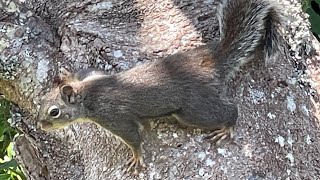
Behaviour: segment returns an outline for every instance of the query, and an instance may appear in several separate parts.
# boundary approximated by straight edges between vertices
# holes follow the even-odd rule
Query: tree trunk
[[[132,156],[129,148],[105,130],[93,124],[76,124],[62,130],[46,133],[36,127],[36,114],[41,96],[50,89],[54,75],[58,73],[58,68],[63,67],[73,70],[89,67],[94,67],[113,73],[125,70],[145,61],[158,59],[180,51],[191,49],[219,37],[216,16],[216,3],[211,0],[135,0],[122,0],[48,1],[44,0],[10,1],[0,0],[0,93],[23,109],[22,118],[17,114],[13,116],[16,126],[25,134],[16,139],[15,147],[17,152],[17,158],[22,164],[29,179],[208,179],[320,179],[320,105],[319,101],[320,83],[320,67],[319,44],[308,30],[307,19],[298,2],[283,0],[287,29],[283,31],[287,44],[283,44],[284,53],[271,68],[267,68],[259,62],[244,67],[231,84],[229,93],[238,104],[240,115],[235,131],[235,138],[218,147],[203,139],[204,135],[201,131],[189,129],[180,126],[173,122],[159,121],[154,122],[150,132],[143,132],[146,168],[137,177],[125,172],[125,162]]]

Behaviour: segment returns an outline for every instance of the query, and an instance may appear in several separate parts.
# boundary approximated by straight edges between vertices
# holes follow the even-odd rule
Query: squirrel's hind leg
[[[180,111],[172,114],[180,123],[185,125],[202,129],[207,130],[214,131],[205,139],[210,139],[214,141],[218,144],[223,140],[227,138],[228,136],[233,137],[233,129],[235,125],[238,118],[238,109],[235,104],[231,104],[219,99],[215,96],[209,94],[207,97],[197,96],[191,100],[182,107]]]

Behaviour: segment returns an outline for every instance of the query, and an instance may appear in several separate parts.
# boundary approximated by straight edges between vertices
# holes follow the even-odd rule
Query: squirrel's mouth
[[[50,121],[46,120],[38,121],[37,126],[37,127],[43,129],[41,130],[48,131],[62,129],[68,126],[74,122],[72,121],[66,121],[62,119],[58,119],[60,120]]]
[[[45,121],[39,121],[37,125],[39,126],[37,127],[39,127],[43,130],[47,131],[51,129],[53,129],[53,124],[51,122]]]

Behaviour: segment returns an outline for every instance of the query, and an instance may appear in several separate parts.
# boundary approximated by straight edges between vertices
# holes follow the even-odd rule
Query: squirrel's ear
[[[61,76],[54,76],[53,81],[53,86],[56,87],[61,85],[63,81],[62,80],[60,77]]]
[[[60,81],[66,82],[72,77],[72,73],[70,72],[66,69],[62,67],[62,68],[59,69],[59,78],[62,80]]]
[[[75,98],[76,94],[72,86],[68,85],[65,85],[60,88],[60,93],[63,99],[72,104],[75,103]]]
[[[74,92],[73,87],[72,87],[69,85],[66,85],[62,86],[60,90],[62,94],[67,95],[65,96],[69,96],[73,94]]]
[[[61,86],[62,86],[66,84],[71,80],[69,79],[72,79],[73,74],[64,68],[60,68],[59,70],[59,74],[54,77],[53,82],[54,87]]]

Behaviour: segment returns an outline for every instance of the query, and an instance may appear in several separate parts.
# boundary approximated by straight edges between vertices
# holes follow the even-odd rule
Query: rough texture
[[[319,44],[308,30],[307,18],[297,0],[283,0],[287,29],[283,30],[285,35],[284,52],[272,67],[266,68],[259,62],[246,66],[230,83],[229,96],[239,103],[240,118],[236,127],[235,139],[217,148],[202,139],[205,135],[200,131],[181,127],[172,121],[166,123],[161,120],[153,123],[151,131],[143,133],[147,168],[136,177],[125,172],[124,163],[131,155],[128,148],[108,132],[92,124],[77,124],[63,130],[46,134],[35,127],[34,122],[38,99],[45,91],[50,89],[53,76],[61,66],[74,70],[91,66],[106,70],[112,74],[148,60],[154,60],[174,53],[192,48],[218,37],[215,3],[210,0],[183,1],[179,0],[157,0],[56,1],[33,0],[23,1],[8,1],[0,0],[0,92],[26,110],[22,120],[18,116],[13,118],[19,128],[25,133],[24,137],[17,138],[16,147],[19,161],[23,164],[30,179],[126,179],[285,179],[320,179],[320,106],[319,102],[320,48]]]

